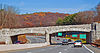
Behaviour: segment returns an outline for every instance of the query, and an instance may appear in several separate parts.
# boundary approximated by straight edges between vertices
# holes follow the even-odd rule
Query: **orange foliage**
[[[19,35],[18,37],[18,41],[20,41],[26,43],[27,41],[27,39],[25,35]]]
[[[37,15],[39,13],[33,13],[33,15]]]
[[[45,13],[39,13],[39,16],[45,16]]]
[[[26,17],[30,17],[28,14]]]
[[[40,22],[40,26],[42,26],[42,22]]]
[[[29,25],[32,26],[32,23],[28,22],[25,23]]]
[[[2,29],[2,26],[0,26],[0,29]]]
[[[18,16],[20,15],[15,15]]]
[[[58,14],[50,12],[39,12],[37,13],[29,14],[23,15],[19,15],[18,17],[19,21],[18,22],[22,25],[17,26],[20,27],[24,27],[22,26],[26,27],[30,27],[35,26],[33,27],[38,26],[46,26],[55,25],[56,23],[56,19],[57,21],[58,17],[62,17],[60,18],[64,19],[65,15],[64,13],[58,13]],[[21,18],[22,17],[24,18]],[[20,21],[21,20],[23,21]],[[48,24],[48,22],[49,22],[49,23]],[[52,23],[53,22],[55,23]],[[23,25],[23,23],[24,23],[24,24]]]
[[[41,13],[33,13],[34,15],[45,16],[45,13],[43,12],[39,12]]]
[[[66,14],[64,15],[69,16],[69,14]]]
[[[51,12],[46,12],[49,13],[53,13]]]
[[[100,23],[100,21],[97,22]]]
[[[58,14],[58,12],[55,13]]]

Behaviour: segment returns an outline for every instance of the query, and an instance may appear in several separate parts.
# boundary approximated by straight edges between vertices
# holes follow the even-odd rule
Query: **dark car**
[[[68,41],[69,40],[65,39],[62,41],[62,45],[68,45]]]
[[[20,44],[22,42],[20,41],[15,41],[14,44]]]
[[[71,42],[73,40],[69,39],[68,38],[68,42]]]
[[[59,38],[56,40],[61,40]]]
[[[76,40],[74,43],[74,47],[82,47],[82,45],[83,45],[81,40]]]

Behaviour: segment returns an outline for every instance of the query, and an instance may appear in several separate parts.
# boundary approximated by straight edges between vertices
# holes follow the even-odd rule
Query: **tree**
[[[40,26],[42,26],[42,22],[40,20]]]
[[[74,19],[76,24],[84,24],[86,22],[86,18],[88,18],[88,13],[87,15],[88,11],[87,13],[83,12],[79,12],[79,14],[78,12]]]
[[[65,25],[68,24],[75,24],[75,19],[74,19],[77,14],[77,13],[70,15],[65,17],[63,21],[64,26]]]
[[[100,14],[100,3],[99,3],[96,8],[96,11],[99,16]]]
[[[95,21],[93,22],[97,22],[100,21],[100,3],[96,6],[95,11],[95,16],[93,20]]]
[[[63,19],[59,17],[57,21],[56,22],[57,25],[62,25],[63,23]]]
[[[9,28],[16,27],[18,23],[16,22],[18,21],[16,17],[17,11],[14,7],[6,5],[0,4],[0,26],[3,28]]]

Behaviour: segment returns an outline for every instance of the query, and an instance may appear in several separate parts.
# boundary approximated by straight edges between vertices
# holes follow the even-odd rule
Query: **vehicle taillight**
[[[58,38],[57,40],[59,40]]]
[[[74,44],[76,44],[75,42]]]

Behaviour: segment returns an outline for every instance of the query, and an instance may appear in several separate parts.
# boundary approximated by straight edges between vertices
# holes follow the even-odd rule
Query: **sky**
[[[90,10],[92,8],[96,7],[97,4],[100,3],[100,1],[98,0],[0,0],[0,4],[4,4],[12,6],[16,8],[17,8],[21,15],[22,14],[28,13],[41,12],[55,12],[53,13],[57,12],[62,13],[67,13],[71,14],[83,11]]]

